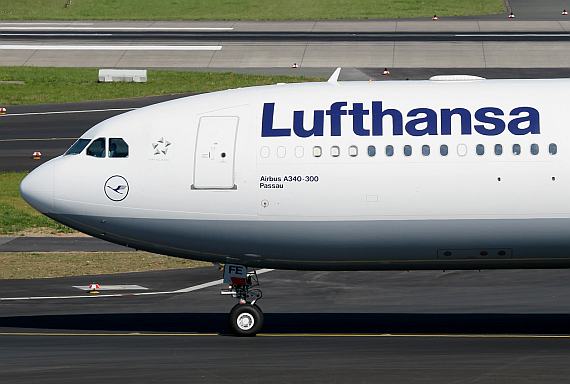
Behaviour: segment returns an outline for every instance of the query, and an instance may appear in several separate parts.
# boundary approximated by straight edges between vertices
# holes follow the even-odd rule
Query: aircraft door
[[[234,180],[234,165],[237,130],[239,118],[235,116],[227,116],[225,117],[201,117],[199,124],[196,143],[194,167],[194,180],[193,189],[235,189]]]

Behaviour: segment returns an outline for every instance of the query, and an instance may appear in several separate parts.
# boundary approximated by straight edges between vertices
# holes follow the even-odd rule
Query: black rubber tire
[[[254,336],[262,329],[264,317],[263,313],[258,306],[247,303],[248,304],[238,304],[233,307],[229,314],[228,323],[230,329],[235,336]]]

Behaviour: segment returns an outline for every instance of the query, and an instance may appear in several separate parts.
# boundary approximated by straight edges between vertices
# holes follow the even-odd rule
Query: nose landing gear
[[[262,296],[261,290],[255,287],[259,286],[258,276],[255,270],[248,272],[247,267],[233,264],[226,264],[224,267],[224,283],[232,284],[228,288],[221,291],[221,295],[230,295],[240,301],[234,306],[230,312],[228,320],[228,324],[231,331],[238,336],[254,336],[262,329],[264,317],[263,313],[256,303]]]

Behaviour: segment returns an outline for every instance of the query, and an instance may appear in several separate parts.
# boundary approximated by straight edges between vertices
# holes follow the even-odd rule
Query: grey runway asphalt
[[[173,32],[128,32],[116,31],[107,34],[70,31],[66,33],[65,40],[77,44],[87,44],[119,42],[133,39],[138,44],[152,44],[158,40],[164,43],[173,43],[212,44],[218,41],[225,41],[229,43],[246,42],[250,43],[269,42],[306,42],[326,44],[332,42],[354,42],[417,41],[454,41],[458,42],[473,41],[502,41],[506,42],[521,41],[555,41],[569,42],[569,33],[546,31],[525,31],[514,34],[510,32],[495,32],[462,34],[455,32],[357,32],[311,32],[273,31],[264,33],[254,32],[187,32],[183,31]],[[33,33],[34,40],[39,43],[52,44],[58,40],[62,40],[60,31],[40,31]],[[15,43],[30,40],[30,32],[13,31],[9,34],[5,33],[2,38],[4,43]]]
[[[166,292],[218,280],[221,275],[213,266],[195,269],[22,281],[0,281],[0,297],[80,296],[76,298],[0,301],[0,360],[3,383],[28,382],[154,382],[312,382],[427,382],[450,383],[479,381],[563,383],[569,375],[570,271],[524,270],[502,271],[327,272],[271,271],[260,276],[264,297],[259,303],[265,314],[265,325],[259,337],[245,339],[229,336],[226,315],[235,300],[219,295],[221,284],[182,294],[158,294],[143,296],[100,297],[75,289],[74,285],[102,284],[136,284],[149,288],[149,293]]]
[[[108,242],[97,238],[89,237],[0,237],[0,252],[86,252],[128,252],[135,251],[134,249]]]
[[[568,68],[570,60],[568,50],[570,19],[561,13],[566,5],[562,0],[552,0],[546,3],[527,0],[514,0],[507,3],[509,11],[499,14],[462,17],[442,17],[436,22],[429,18],[409,19],[235,21],[134,21],[124,22],[98,21],[34,23],[2,22],[3,54],[0,58],[0,65],[65,66],[111,68],[222,68],[291,67],[294,63],[303,68],[334,67],[340,66],[357,68],[376,67],[411,68],[468,67],[503,68],[522,67]],[[518,16],[513,19],[507,18],[510,9]]]
[[[518,20],[565,20],[567,16],[563,15],[562,14],[561,10],[570,10],[570,5],[568,1],[562,0],[536,1],[537,0],[509,0],[505,2],[509,8],[506,13],[512,11]],[[488,17],[495,17],[500,15],[498,15]]]
[[[122,336],[2,336],[3,347],[10,353],[3,356],[3,383],[141,383],[165,382],[170,383],[408,383],[457,383],[476,382],[507,383],[564,383],[568,376],[566,347],[569,340],[546,338],[484,338],[390,337],[258,337],[254,339],[240,339],[212,336]]]

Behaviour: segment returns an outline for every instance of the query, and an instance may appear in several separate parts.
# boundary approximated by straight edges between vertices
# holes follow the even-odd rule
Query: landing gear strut
[[[249,272],[245,266],[231,264],[226,264],[223,269],[224,271],[224,283],[232,284],[228,288],[221,291],[221,295],[230,295],[240,301],[234,306],[230,312],[228,322],[230,330],[237,336],[255,336],[262,328],[264,319],[263,313],[256,303],[262,296],[261,290],[255,287],[259,286],[258,276],[255,270]]]

